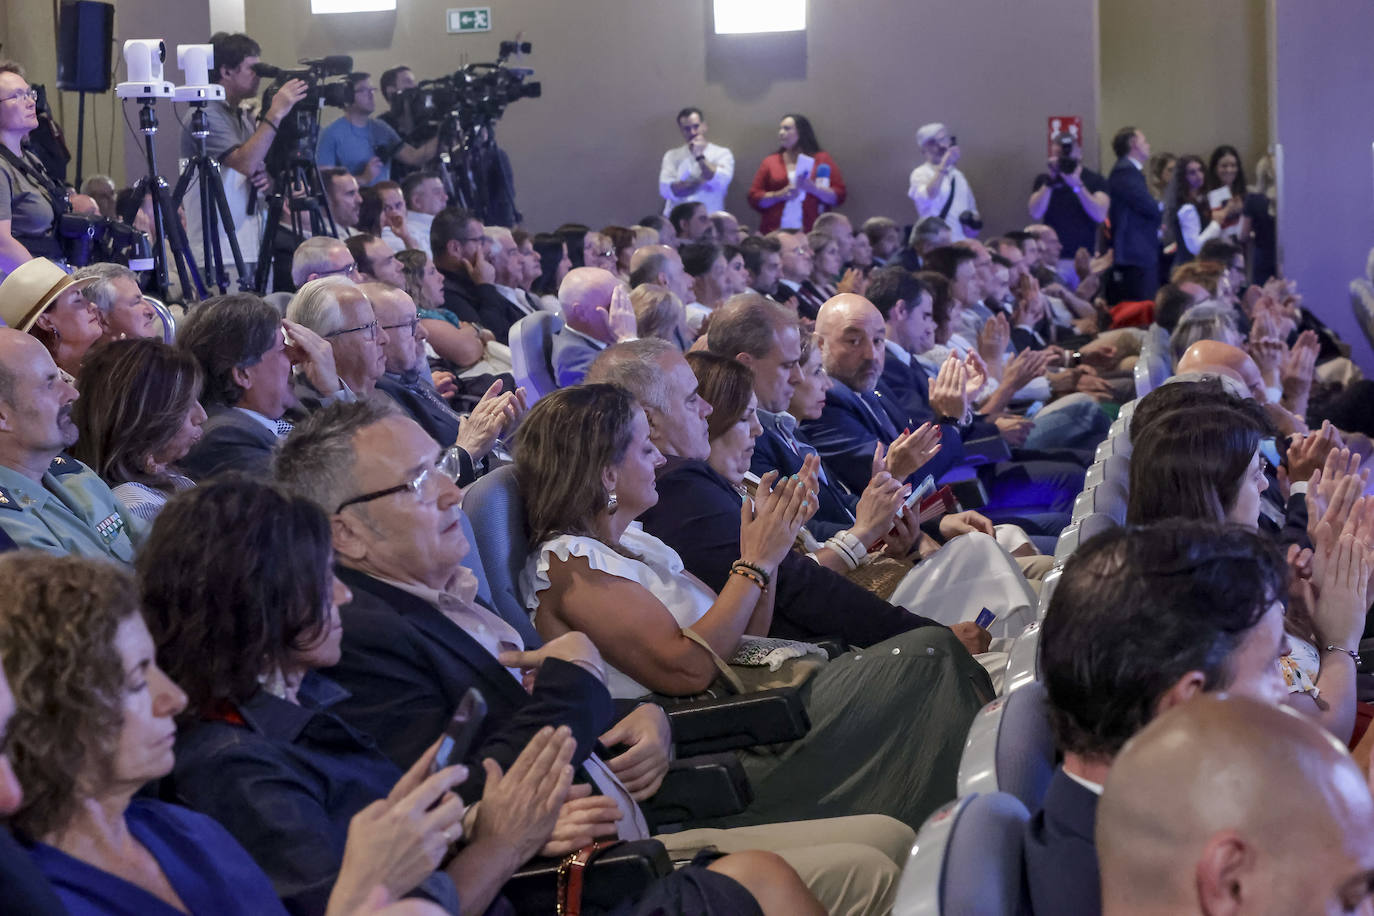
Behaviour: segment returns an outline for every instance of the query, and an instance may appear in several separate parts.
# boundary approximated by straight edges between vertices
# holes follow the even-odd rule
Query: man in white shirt
[[[929,123],[917,130],[916,138],[926,161],[914,169],[910,175],[908,195],[914,204],[918,220],[937,215],[950,225],[952,241],[977,236],[977,228],[964,223],[961,218],[966,212],[976,218],[978,211],[975,197],[965,176],[956,166],[960,158],[960,150],[943,123]]]
[[[449,197],[440,176],[433,172],[416,172],[407,177],[401,185],[407,210],[406,225],[410,235],[427,252],[431,251],[430,232],[434,216],[448,206]]]
[[[725,210],[725,198],[734,170],[734,158],[730,149],[707,142],[707,125],[699,108],[689,107],[678,113],[677,123],[686,144],[666,151],[660,167],[659,190],[665,201],[663,213],[667,217],[675,206],[690,201],[698,201],[704,204],[707,213]]]

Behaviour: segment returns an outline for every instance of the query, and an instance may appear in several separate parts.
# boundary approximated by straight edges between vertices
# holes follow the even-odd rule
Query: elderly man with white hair
[[[73,273],[73,278],[78,281],[95,278],[84,290],[86,298],[96,305],[104,332],[101,340],[162,337],[162,327],[155,310],[145,298],[134,273],[125,266],[114,263],[96,263],[81,268]]]
[[[332,276],[354,279],[358,277],[356,261],[343,241],[327,236],[315,236],[301,242],[293,254],[291,266],[291,281],[298,289],[316,278]]]
[[[370,301],[357,284],[342,277],[330,276],[309,281],[294,295],[286,310],[286,318],[312,331],[329,344],[343,390],[327,396],[316,389],[309,376],[298,372],[296,376],[296,395],[304,408],[313,410],[328,403],[366,398],[370,396],[386,369],[386,348],[389,340],[387,331],[380,326]]]
[[[925,161],[914,169],[910,175],[908,195],[914,203],[918,221],[934,215],[949,223],[953,242],[977,235],[977,231],[960,221],[964,213],[977,214],[978,210],[974,195],[966,177],[957,167],[961,154],[958,145],[943,123],[933,122],[923,126],[915,133]]]
[[[509,227],[487,226],[483,231],[488,247],[486,255],[495,272],[493,286],[500,295],[500,301],[493,297],[479,304],[479,314],[484,325],[500,338],[507,337],[511,325],[540,308],[525,288],[528,260],[518,247]]]
[[[551,362],[558,387],[566,387],[580,383],[598,354],[610,344],[637,338],[637,325],[628,287],[613,274],[601,268],[582,267],[571,270],[561,283],[558,296],[565,322],[564,327],[553,336]]]

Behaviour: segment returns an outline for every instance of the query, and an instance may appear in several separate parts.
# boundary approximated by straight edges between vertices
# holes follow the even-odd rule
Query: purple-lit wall
[[[1374,5],[1363,3],[1307,3],[1300,0],[1271,0],[1271,19],[1275,51],[1272,75],[1274,135],[1282,147],[1283,167],[1279,213],[1280,254],[1286,275],[1298,279],[1306,304],[1353,346],[1352,356],[1367,375],[1374,375],[1374,353],[1350,311],[1348,281],[1362,274],[1374,238],[1374,54],[1368,38],[1374,34]]]

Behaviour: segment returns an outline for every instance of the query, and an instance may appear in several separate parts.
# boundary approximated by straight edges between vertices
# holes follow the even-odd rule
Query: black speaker
[[[114,4],[95,0],[61,0],[59,21],[57,84],[61,90],[98,93],[107,92],[111,88]]]

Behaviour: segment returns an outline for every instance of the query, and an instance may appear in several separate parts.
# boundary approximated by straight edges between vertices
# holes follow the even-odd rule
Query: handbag
[[[681,629],[682,634],[706,650],[709,654],[719,674],[712,688],[719,685],[725,693],[739,695],[780,688],[802,687],[829,659],[821,647],[808,643],[762,637],[743,636],[730,664],[723,660],[699,634],[688,627]]]

